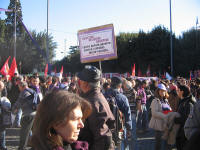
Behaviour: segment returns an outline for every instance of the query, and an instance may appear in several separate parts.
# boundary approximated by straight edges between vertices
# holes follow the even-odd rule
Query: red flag
[[[10,77],[10,81],[11,79],[14,75],[16,72],[18,75],[18,71],[16,62],[15,57],[14,57],[12,62],[11,65],[9,72]]]
[[[62,65],[60,72],[60,74],[63,74],[63,67]]]
[[[135,76],[135,63],[134,66],[132,68],[132,76]]]
[[[2,75],[8,75],[9,73],[9,67],[8,62],[10,58],[10,55],[8,58],[1,69],[0,72]]]
[[[147,72],[146,71],[146,76],[149,77],[151,76],[150,71],[150,65],[148,65]]]
[[[141,77],[142,75],[141,71],[142,70],[138,69],[138,76]]]
[[[45,71],[44,72],[44,76],[47,77],[48,69],[48,64],[46,64]]]

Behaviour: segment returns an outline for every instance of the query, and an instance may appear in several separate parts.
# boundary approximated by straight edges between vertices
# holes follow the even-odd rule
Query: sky
[[[54,37],[54,41],[57,42],[56,56],[54,60],[59,60],[66,56],[69,51],[69,47],[72,46],[77,45],[77,33],[79,30],[103,25],[112,23],[114,25],[115,35],[119,35],[120,32],[132,32],[136,33],[140,30],[147,32],[151,31],[155,26],[162,25],[169,29],[170,29],[170,17],[169,0],[49,0],[49,33]],[[181,33],[195,27],[196,25],[196,19],[198,16],[199,24],[200,26],[200,0],[171,0],[172,14],[172,32],[176,34],[176,36],[181,35]],[[47,28],[47,0],[20,0],[22,7],[23,22],[29,30],[35,30],[38,32],[45,31]],[[7,8],[9,4],[10,0],[0,0],[0,8]],[[4,13],[0,13],[1,17],[5,14]]]

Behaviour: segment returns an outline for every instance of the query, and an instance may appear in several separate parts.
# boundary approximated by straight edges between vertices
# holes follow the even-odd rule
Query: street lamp
[[[198,16],[196,19],[196,50],[198,50],[198,26],[199,22],[198,21]]]
[[[172,40],[172,24],[171,11],[171,0],[169,0],[170,4],[170,47],[171,61],[171,76],[173,76],[173,54],[172,43],[173,45]]]
[[[49,0],[47,0],[47,29],[46,42],[46,54],[47,64],[49,64],[49,47],[48,34],[48,25],[49,11]]]
[[[18,2],[18,0],[15,0],[15,4],[14,17],[14,56],[16,60],[16,19],[17,7],[16,6]]]

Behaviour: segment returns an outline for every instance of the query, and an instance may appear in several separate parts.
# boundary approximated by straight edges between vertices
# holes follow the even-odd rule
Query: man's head
[[[123,82],[123,88],[126,92],[127,91],[131,90],[133,86],[131,82],[126,80]]]
[[[22,76],[18,76],[15,78],[15,82],[17,86],[19,83],[19,82],[23,81],[23,77]]]
[[[24,91],[27,87],[28,89],[28,85],[26,81],[20,81],[18,84],[19,90],[22,91]]]
[[[34,86],[39,86],[40,80],[39,81],[39,76],[32,76],[31,79],[31,84]]]
[[[100,70],[93,66],[85,66],[85,68],[77,75],[79,79],[79,86],[82,92],[86,93],[87,92],[91,89],[95,88],[100,86],[101,72]]]
[[[181,85],[183,84],[179,85],[177,89],[177,93],[180,98],[184,98],[189,96],[191,94],[190,89],[187,85]]]
[[[142,87],[145,88],[148,86],[148,81],[147,80],[143,80],[142,83]]]
[[[116,89],[120,89],[122,85],[122,81],[120,77],[112,77],[111,80],[111,88]]]

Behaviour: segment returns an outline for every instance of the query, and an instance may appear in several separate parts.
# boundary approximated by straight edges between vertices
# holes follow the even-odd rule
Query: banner
[[[114,33],[114,29],[113,24],[110,24],[102,26],[86,29],[78,31],[78,36],[80,52],[80,57],[81,63],[93,62],[112,59],[117,58],[117,54],[116,41]]]
[[[13,12],[13,10],[8,9],[0,8],[0,11],[11,12]]]

